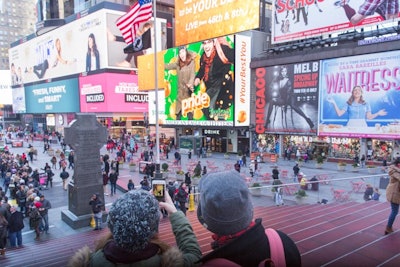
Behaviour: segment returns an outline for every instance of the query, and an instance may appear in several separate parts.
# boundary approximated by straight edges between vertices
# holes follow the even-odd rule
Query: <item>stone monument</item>
[[[75,164],[74,171],[71,181],[68,186],[68,210],[62,211],[62,220],[75,229],[85,227],[90,225],[92,214],[91,207],[89,203],[91,196],[95,193],[99,193],[104,203],[103,181],[102,177],[100,155],[100,150],[107,140],[107,129],[97,121],[95,114],[85,113],[76,113],[76,119],[69,124],[65,129],[65,143],[71,146],[74,151],[74,160]]]

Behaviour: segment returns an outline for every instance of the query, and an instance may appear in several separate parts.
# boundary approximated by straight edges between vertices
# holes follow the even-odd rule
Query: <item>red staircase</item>
[[[390,208],[388,203],[370,201],[365,203],[336,203],[325,205],[319,204],[275,207],[256,207],[254,212],[255,218],[262,218],[264,226],[278,229],[288,234],[296,243],[302,255],[303,266],[309,267],[320,266],[358,266],[362,267],[377,266],[400,266],[400,230],[384,237],[383,234]],[[93,248],[96,241],[106,234],[107,230],[101,231],[90,231],[41,242],[26,244],[25,248],[7,251],[5,259],[0,259],[0,266],[65,266],[69,259],[75,251],[85,245]],[[211,234],[197,221],[196,212],[188,212],[188,216],[197,237],[203,253],[208,253],[211,249]],[[161,239],[173,246],[175,242],[168,219],[162,219],[159,229]],[[395,229],[400,229],[399,218],[395,223]]]

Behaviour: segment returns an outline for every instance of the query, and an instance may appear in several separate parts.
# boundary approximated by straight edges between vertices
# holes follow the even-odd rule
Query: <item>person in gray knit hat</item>
[[[244,180],[237,171],[230,171],[218,172],[208,174],[200,179],[199,185],[200,199],[197,210],[197,215],[199,220],[203,226],[213,233],[212,237],[213,241],[211,245],[213,251],[203,257],[199,262],[204,266],[223,266],[218,264],[224,263],[224,266],[257,266],[264,261],[271,258],[270,247],[270,242],[260,219],[253,220],[253,206],[250,194],[247,186]],[[301,266],[301,258],[297,247],[291,238],[281,231],[276,231],[282,241],[286,262],[286,266]]]
[[[165,202],[158,202],[154,196],[149,192],[144,190],[133,190],[124,194],[114,202],[109,210],[107,222],[110,232],[97,246],[95,251],[91,252],[87,246],[79,250],[71,259],[68,266],[102,266],[100,267],[116,266],[193,266],[195,262],[199,260],[201,256],[201,251],[193,230],[189,222],[182,212],[177,210],[168,193],[165,193]],[[158,238],[158,228],[160,220],[160,208],[165,209],[168,213],[173,232],[176,239],[177,247],[171,247]]]

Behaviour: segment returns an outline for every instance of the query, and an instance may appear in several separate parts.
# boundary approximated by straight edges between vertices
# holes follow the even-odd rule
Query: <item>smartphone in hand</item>
[[[165,195],[166,181],[161,179],[156,179],[152,180],[152,190],[153,194],[159,202],[160,201],[165,201]]]

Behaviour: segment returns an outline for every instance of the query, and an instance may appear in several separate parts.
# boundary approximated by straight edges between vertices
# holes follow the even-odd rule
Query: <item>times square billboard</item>
[[[205,0],[187,0],[183,1],[175,1],[175,41],[177,46],[184,45],[220,36],[224,36],[258,28],[259,28],[260,9],[260,5],[259,1],[253,0],[243,0],[239,1],[225,0],[203,1]]]
[[[250,58],[251,42],[250,37],[241,35],[230,35],[222,37],[209,39],[204,41],[166,50],[164,57],[164,81],[166,125],[213,126],[249,126],[250,112]],[[186,61],[179,57],[181,52],[186,53]]]
[[[126,12],[104,8],[102,9],[92,8],[83,12],[73,15],[75,17],[73,21],[44,34],[39,36],[34,37],[30,36],[13,43],[9,51],[9,56],[11,80],[11,85],[16,87],[23,85],[46,81],[53,79],[83,73],[89,74],[98,73],[102,69],[114,69],[129,70],[137,68],[136,66],[138,54],[125,54],[123,50],[127,45],[124,41],[121,33],[115,24],[116,20]],[[167,43],[167,28],[166,19],[161,19],[157,18],[156,21],[159,31],[157,31],[157,50],[166,49]],[[150,46],[144,51],[139,51],[140,54],[153,52],[154,37]],[[153,27],[149,30],[153,33]],[[149,24],[154,25],[154,21]]]
[[[317,126],[319,78],[319,61],[312,61],[299,63],[256,68],[252,73],[252,86],[256,91],[255,114],[255,132],[258,134],[270,133],[312,135],[316,135]]]
[[[339,137],[400,139],[400,69],[399,65],[400,51],[390,51],[386,52],[292,64],[257,68],[252,73],[252,85],[256,90],[255,119],[255,130],[257,134],[271,133],[311,135]]]
[[[377,1],[355,0],[277,0],[273,2],[271,22],[272,26],[272,43],[280,43],[298,40],[325,35],[337,32],[353,31],[355,29],[367,27],[385,23],[398,21],[400,17],[399,8],[399,0],[381,0]]]
[[[333,59],[322,60],[319,81],[320,88],[319,93],[320,102],[318,135],[323,136],[378,138],[400,139],[400,68],[399,64],[400,60],[400,51],[385,52]]]

